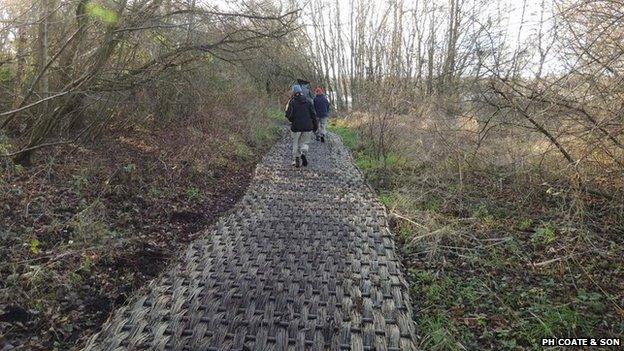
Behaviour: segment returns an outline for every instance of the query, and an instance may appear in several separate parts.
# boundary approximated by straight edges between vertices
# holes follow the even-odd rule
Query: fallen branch
[[[26,148],[20,150],[12,153],[4,154],[0,154],[0,157],[13,157],[21,154],[25,152],[31,151],[42,148],[51,146],[55,146],[67,144],[72,144],[77,142],[95,123],[94,121],[93,123],[85,128],[72,140],[59,141],[55,142],[41,144]]]
[[[390,215],[399,219],[404,220],[423,229],[429,230],[428,229],[430,228],[425,227],[425,226],[414,221],[409,218],[402,215],[396,212],[392,211],[390,211]]]
[[[567,256],[559,257],[536,263],[531,262],[528,264],[527,265],[531,267],[540,267],[545,266],[552,263],[567,259],[571,257],[573,255],[569,255]]]

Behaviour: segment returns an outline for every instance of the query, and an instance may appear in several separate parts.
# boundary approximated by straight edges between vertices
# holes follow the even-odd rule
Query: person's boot
[[[320,139],[321,142],[324,143],[325,143],[325,136],[321,136]]]
[[[296,157],[293,163],[294,166],[298,168],[299,166],[300,168],[300,158],[298,157]]]
[[[302,164],[305,168],[308,164],[308,163],[307,159],[305,155],[303,155],[301,156]]]

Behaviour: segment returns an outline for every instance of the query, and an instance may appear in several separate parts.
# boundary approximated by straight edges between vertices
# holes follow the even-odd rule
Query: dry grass
[[[371,119],[365,113],[358,113],[338,122],[337,132],[350,131],[358,136],[353,148],[356,159],[393,216],[394,231],[399,236],[417,309],[416,318],[421,334],[421,347],[434,350],[493,349],[503,350],[539,349],[538,342],[540,337],[599,336],[619,337],[624,330],[624,261],[619,253],[624,247],[624,211],[621,179],[603,177],[606,171],[589,162],[570,167],[541,136],[525,129],[502,126],[493,129],[487,138],[479,141],[478,124],[468,117],[452,118],[428,104],[412,115],[394,116],[387,132],[393,142],[385,162],[376,158],[367,137],[371,129]],[[613,197],[605,197],[586,191],[587,187],[610,193]],[[578,154],[589,147],[585,145],[572,150]],[[600,184],[596,179],[611,180]]]
[[[233,205],[242,194],[253,172],[253,166],[277,136],[278,127],[262,105],[250,104],[243,106],[207,109],[201,114],[185,117],[186,123],[157,124],[149,120],[106,133],[93,145],[70,145],[41,151],[30,169],[18,166],[5,159],[0,165],[0,201],[2,208],[0,215],[0,339],[0,349],[65,350],[76,348],[106,320],[108,314],[162,270],[177,251]],[[9,139],[0,139],[0,147],[12,148]]]

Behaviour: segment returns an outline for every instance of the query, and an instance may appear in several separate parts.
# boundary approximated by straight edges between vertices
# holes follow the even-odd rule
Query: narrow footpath
[[[290,135],[285,135],[262,160],[243,199],[198,240],[192,243],[170,269],[128,304],[116,311],[100,332],[92,337],[85,350],[352,350],[416,350],[410,301],[384,208],[367,185],[338,136],[331,134],[327,143],[311,142],[308,167],[297,169],[290,165]]]

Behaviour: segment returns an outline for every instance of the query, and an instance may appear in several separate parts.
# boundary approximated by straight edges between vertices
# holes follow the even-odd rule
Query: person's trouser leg
[[[325,136],[329,117],[321,117],[319,120],[319,133],[321,136]]]
[[[300,132],[291,132],[292,138],[292,153],[293,159],[294,159],[301,156],[300,144],[301,140],[302,133]]]
[[[299,157],[301,154],[306,155],[307,155],[308,149],[308,144],[312,137],[313,132],[301,132],[299,137],[298,139],[298,143]]]

